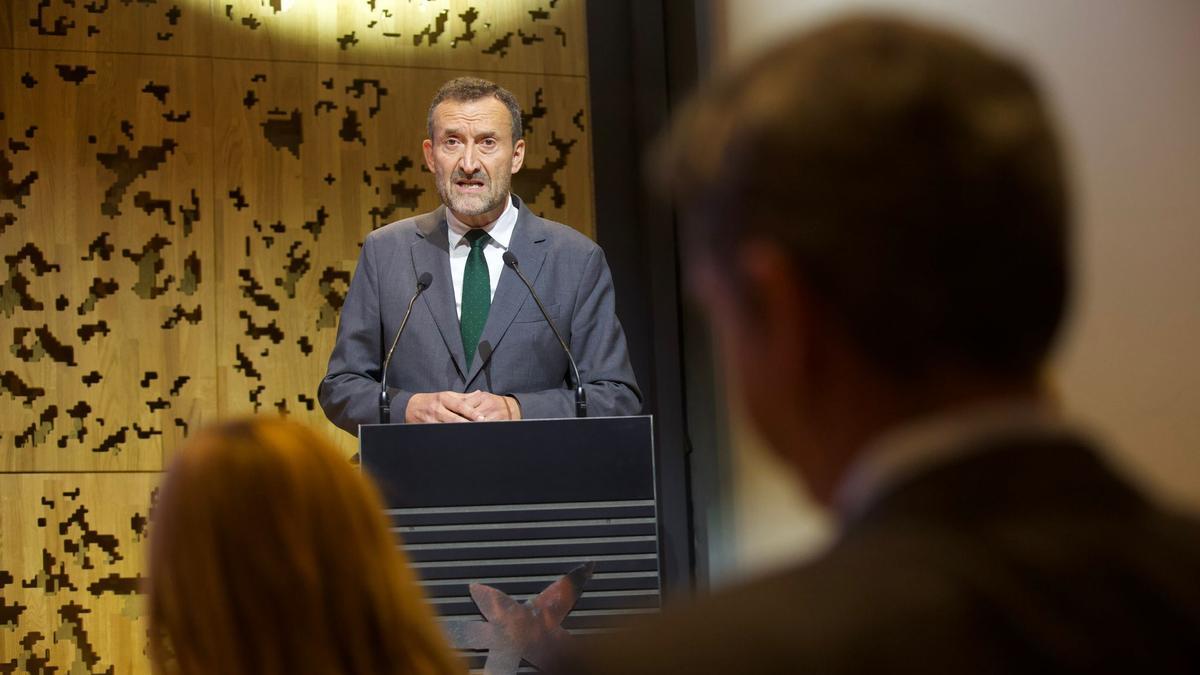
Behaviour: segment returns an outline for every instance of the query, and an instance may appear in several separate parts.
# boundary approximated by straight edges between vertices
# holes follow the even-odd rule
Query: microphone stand
[[[421,274],[418,280],[416,290],[409,302],[407,308],[400,325],[384,360],[381,381],[379,407],[380,423],[387,424],[391,422],[391,415],[390,398],[386,386],[388,368],[400,337],[404,330],[416,301],[423,291],[431,285],[432,277],[431,273],[426,272]]]
[[[587,418],[587,404],[586,393],[583,387],[576,363],[565,341],[552,320],[532,285],[519,268],[518,260],[511,251],[506,251],[503,255],[503,262],[512,269],[527,288],[567,357],[574,380],[575,394],[575,410],[577,418]]]

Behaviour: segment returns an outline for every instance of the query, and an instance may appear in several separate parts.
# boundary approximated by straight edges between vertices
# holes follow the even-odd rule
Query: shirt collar
[[[833,504],[840,519],[845,523],[863,513],[870,506],[899,485],[937,465],[949,462],[984,446],[987,439],[1013,434],[1045,436],[1069,433],[1070,426],[1046,403],[1037,399],[1013,399],[984,404],[939,414],[894,428],[883,433],[867,444],[854,460],[838,487]]]
[[[500,216],[494,221],[483,228],[495,243],[507,250],[510,244],[512,236],[519,213],[510,195],[506,199],[506,205]],[[449,208],[446,208],[446,217],[448,228],[448,237],[451,250],[457,248],[466,234],[471,228],[460,221]]]

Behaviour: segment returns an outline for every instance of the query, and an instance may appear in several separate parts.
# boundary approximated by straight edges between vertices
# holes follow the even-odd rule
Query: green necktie
[[[484,254],[484,248],[490,238],[484,230],[472,229],[463,237],[472,246],[465,265],[462,289],[460,327],[466,361],[464,367],[469,371],[488,316],[491,300],[491,292],[489,270]]]

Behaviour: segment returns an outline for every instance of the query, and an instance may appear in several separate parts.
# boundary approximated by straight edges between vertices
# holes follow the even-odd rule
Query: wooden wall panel
[[[145,566],[145,544],[151,498],[159,477],[155,474],[71,474],[0,474],[0,636],[0,672],[51,673],[36,666],[53,667],[64,673],[148,672],[144,651],[147,630],[143,597],[137,592]]]
[[[337,314],[363,238],[376,226],[434,208],[439,201],[420,152],[427,102],[440,83],[454,76],[478,73],[515,91],[526,110],[527,159],[513,186],[536,212],[595,235],[583,0],[473,2],[456,0],[31,0],[0,3],[0,649],[0,671],[42,663],[61,672],[146,672],[144,614],[133,581],[143,569],[143,530],[153,488],[172,451],[198,426],[236,413],[284,414],[313,422],[350,455],[356,440],[325,421],[314,396],[334,340]]]
[[[8,397],[0,400],[0,434],[7,450],[0,455],[0,469],[11,471],[160,469],[163,446],[175,444],[189,428],[215,416],[215,372],[197,366],[215,358],[213,234],[210,80],[210,61],[106,54],[15,50],[3,65],[0,169],[8,165],[9,199],[0,202],[0,217],[8,223],[0,237],[0,250],[7,264],[0,272],[0,315],[4,320],[5,359],[0,371]],[[16,400],[14,388],[42,389]]]
[[[211,13],[209,0],[87,0],[10,0],[12,21],[14,28],[13,45],[17,48],[113,52],[147,54],[211,55],[213,45]]]
[[[239,58],[312,61],[422,67],[438,67],[464,70],[587,75],[584,2],[575,1],[505,2],[476,0],[371,2],[364,0],[330,0],[312,1],[212,0],[222,30],[230,30],[233,37],[220,53]],[[275,9],[290,4],[287,10]]]
[[[12,15],[13,9],[10,3],[0,3],[0,48],[8,48],[12,46]]]

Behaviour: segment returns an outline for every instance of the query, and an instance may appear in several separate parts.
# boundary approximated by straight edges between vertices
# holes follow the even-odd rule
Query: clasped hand
[[[477,390],[469,393],[461,393],[449,391],[413,394],[408,403],[405,418],[407,423],[453,422],[510,420],[521,419],[519,403],[513,398]]]

